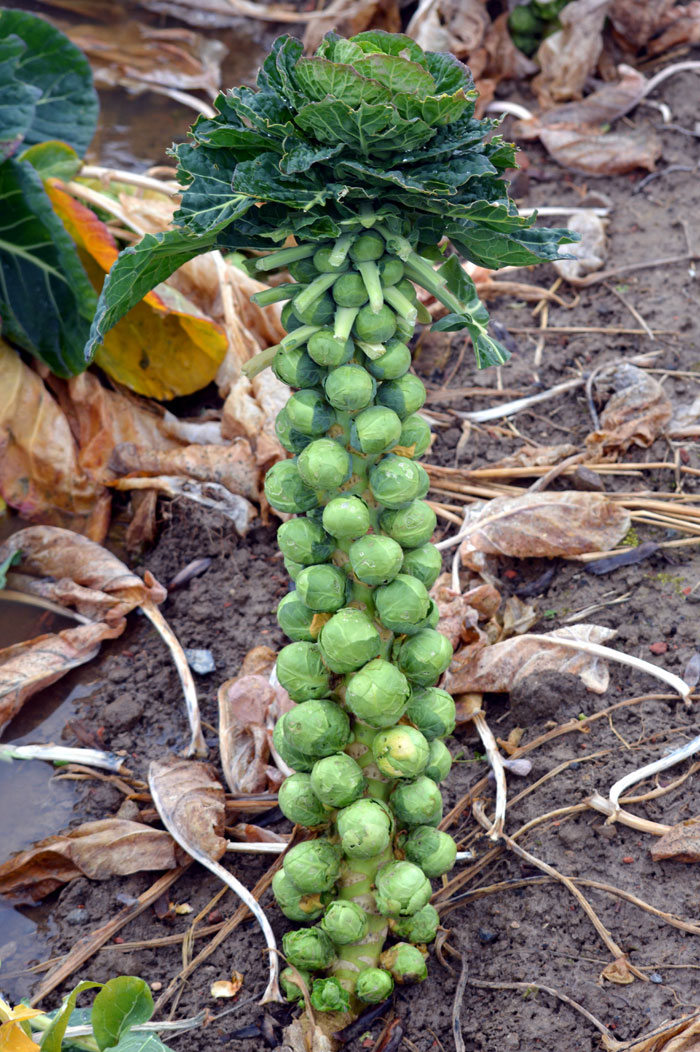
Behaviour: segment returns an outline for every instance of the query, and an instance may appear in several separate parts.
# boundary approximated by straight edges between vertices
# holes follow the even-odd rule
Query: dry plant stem
[[[614,1042],[614,1036],[608,1028],[585,1008],[562,992],[543,984],[535,982],[496,982],[474,979],[469,979],[467,983],[478,988],[491,989],[537,990],[545,992],[557,998],[567,1004],[586,1018],[600,1032]]]
[[[623,792],[631,786],[673,766],[685,760],[700,751],[700,737],[699,735],[683,746],[635,771],[631,772],[620,779],[612,786],[608,798],[615,812],[619,807],[619,800]],[[613,814],[610,821],[616,820]]]
[[[483,712],[475,712],[472,718],[473,723],[482,741],[496,780],[496,806],[493,822],[488,832],[489,840],[498,841],[503,834],[506,810],[507,792],[505,769],[495,738],[487,723]]]
[[[483,410],[468,412],[454,411],[460,418],[469,420],[476,423],[485,422],[514,414],[520,411],[574,389],[583,385],[584,379],[574,379],[555,385],[546,391],[542,392]],[[531,331],[540,333],[539,328]]]
[[[670,826],[642,818],[625,811],[598,793],[595,793],[585,801],[589,807],[607,816],[606,824],[617,822],[635,830],[657,836],[662,836],[670,830]]]
[[[560,873],[552,867],[518,845],[513,839],[504,833],[502,839],[509,849],[521,858],[563,884],[577,900],[615,960],[622,958],[626,960],[631,971],[643,981],[648,982],[648,977],[627,961],[627,956],[619,945],[615,942],[610,933],[600,920],[588,901],[569,877]],[[475,801],[473,808],[474,815],[483,828],[488,829],[489,823],[480,801]]]
[[[452,1024],[453,1038],[456,1052],[466,1052],[466,1047],[462,1033],[460,1017],[462,1004],[468,980],[468,968],[466,954],[461,954],[461,969],[455,992],[452,1011]]]
[[[59,616],[74,620],[82,624],[93,624],[90,619],[68,608],[43,598],[11,589],[0,589],[0,600],[10,602],[22,603],[26,605],[30,605],[47,610]]]
[[[182,193],[182,188],[177,182],[160,180],[149,176],[96,165],[84,165],[78,174],[78,178],[97,179],[108,185],[112,182],[119,182],[145,189],[156,191],[172,197],[180,197]]]
[[[183,835],[178,827],[170,821],[159,792],[158,780],[149,772],[149,786],[154,803],[166,828],[175,841],[190,855],[227,885],[245,904],[258,922],[265,938],[266,946],[272,951],[277,949],[275,937],[266,915],[259,903],[249,890],[220,864],[209,857]],[[278,960],[275,952],[270,952],[269,964],[269,979],[261,1003],[281,1002],[282,998],[278,983]]]
[[[133,230],[137,234],[143,235],[147,232],[135,222],[114,199],[74,180],[66,183],[65,188],[72,196],[84,200],[90,205],[117,217],[127,229]]]
[[[286,850],[288,842],[249,842],[227,841],[227,852],[271,854],[280,854]]]
[[[164,874],[148,889],[140,895],[135,904],[126,907],[104,925],[88,935],[79,939],[69,952],[46,977],[32,998],[30,1004],[35,1005],[64,982],[100,949],[119,932],[123,926],[140,915],[177,881],[190,865],[189,861],[183,866]]]
[[[203,738],[198,701],[193,677],[180,643],[157,606],[149,601],[140,606],[170,651],[182,685],[187,709],[191,732],[191,738],[185,756],[202,758],[207,755],[207,747]]]

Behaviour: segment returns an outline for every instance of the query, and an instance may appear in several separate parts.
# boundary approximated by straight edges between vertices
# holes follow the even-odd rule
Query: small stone
[[[484,945],[490,945],[498,939],[498,933],[492,931],[484,928],[479,928],[477,933],[480,942]]]
[[[502,1048],[508,1052],[516,1052],[516,1050],[520,1049],[520,1039],[518,1033],[512,1032],[505,1035],[502,1042]]]
[[[118,696],[111,702],[105,706],[102,715],[104,724],[109,730],[123,731],[131,729],[142,717],[144,709],[144,702],[134,695],[129,693],[125,693]]]
[[[659,984],[663,983],[663,979],[661,975],[657,972],[652,972],[649,976],[650,981],[655,984]]]
[[[184,648],[184,653],[188,663],[194,672],[200,675],[205,675],[214,672],[216,668],[215,662],[211,650],[193,648],[195,649]]]
[[[152,991],[157,992],[161,990],[164,984],[160,981],[154,981],[150,983],[150,987]]]
[[[662,655],[666,653],[668,649],[668,644],[663,641],[659,641],[651,644],[649,647],[650,652],[655,655]]]
[[[69,924],[84,924],[90,921],[90,917],[89,912],[83,908],[74,908],[67,912],[65,919]]]

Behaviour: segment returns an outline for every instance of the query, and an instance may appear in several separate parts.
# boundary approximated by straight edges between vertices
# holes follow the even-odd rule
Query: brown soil
[[[606,892],[585,890],[604,926],[650,981],[618,986],[598,977],[611,958],[578,904],[562,885],[531,883],[460,905],[446,919],[451,942],[468,960],[468,981],[544,984],[565,993],[593,1013],[620,1039],[631,1038],[697,1006],[695,937]],[[216,724],[216,685],[236,673],[245,652],[256,643],[281,644],[273,610],[288,586],[271,529],[256,528],[245,541],[237,540],[219,518],[176,503],[145,566],[164,582],[194,557],[210,556],[209,571],[169,597],[163,611],[185,646],[211,648],[218,669],[198,682],[204,720]],[[617,628],[616,646],[681,673],[697,645],[695,593],[700,557],[687,548],[656,554],[645,562],[598,578],[564,561],[536,596],[543,632],[590,604],[628,595],[624,603],[597,611],[589,620]],[[646,336],[583,335],[548,338],[538,379],[546,387],[606,361],[656,349],[659,367],[699,373],[697,284],[686,265],[650,269],[581,291],[576,308],[551,307],[549,325],[639,326],[611,289],[617,285],[652,327],[676,331],[653,342]],[[533,768],[527,779],[509,778],[511,797],[564,763],[567,767],[508,809],[507,830],[511,833],[536,816],[577,802],[698,733],[696,713],[674,700],[642,701],[533,751]],[[183,748],[187,726],[175,671],[149,625],[134,615],[125,636],[106,647],[95,667],[103,686],[77,704],[79,717],[112,748],[128,750],[130,768],[143,777],[149,759]],[[522,846],[563,873],[606,882],[691,922],[698,914],[697,870],[689,864],[650,861],[650,836],[605,823],[591,811],[541,825],[520,839]],[[206,1007],[214,1018],[205,1028],[168,1041],[174,1048],[197,1052],[219,1048],[252,1052],[267,1046],[260,1028],[265,1016],[283,1023],[290,1015],[284,1006],[262,1009],[255,1003],[264,987],[266,966],[257,925],[241,926],[182,986],[174,1013],[181,1019]],[[460,1016],[467,1051],[580,1052],[601,1047],[591,1022],[549,993],[517,989],[489,990],[468,984]],[[594,187],[613,198],[608,267],[685,252],[682,222],[699,213],[700,193],[695,175],[676,173],[658,178],[637,194],[638,175],[596,180]],[[561,678],[530,683],[514,697],[488,700],[489,721],[501,738],[520,725],[528,742],[555,724],[659,688],[657,683],[617,666],[606,696],[596,696]],[[517,416],[499,431],[473,429],[463,460],[478,467],[520,447],[523,436],[540,443],[579,442],[591,428],[585,398],[579,390]],[[60,955],[153,882],[147,875],[97,883],[78,879],[50,901],[52,939],[36,948],[35,958]],[[420,989],[399,989],[394,1006],[413,1050],[452,1049],[451,1011],[460,963],[447,955],[445,968],[431,951],[429,978]],[[182,944],[131,950],[113,941],[84,967],[80,977],[102,980],[125,971],[166,987],[182,966]],[[220,889],[216,879],[195,866],[171,888],[170,899],[193,906],[194,914],[160,920],[151,908],[119,934],[126,943],[184,933]],[[536,146],[528,145],[529,176],[518,188],[526,204],[578,204],[585,180],[562,171]],[[463,728],[451,745],[457,761],[443,795],[449,808],[487,772],[476,737]],[[636,813],[670,825],[700,812],[697,779],[656,799],[633,806]],[[693,128],[698,80],[685,72],[662,86],[677,125]],[[117,789],[97,781],[79,798],[71,824],[115,812],[123,797]],[[513,335],[516,354],[503,371],[504,385],[535,392],[532,338]],[[429,345],[416,363],[427,382],[438,386],[457,359],[461,339],[448,346]],[[493,564],[506,594],[538,581],[547,564],[535,560]],[[506,850],[470,886],[534,877],[535,871]],[[499,300],[491,304],[492,318],[507,329],[535,324],[528,305]],[[243,990],[229,1011],[208,993],[213,980],[227,978],[233,969],[244,974]],[[698,155],[693,138],[665,130],[663,167]],[[432,457],[450,464],[462,429],[456,416],[454,426],[440,428]],[[657,472],[605,485],[670,490],[676,484],[672,472]],[[698,393],[693,375],[664,381],[671,399],[689,403]],[[465,363],[450,385],[496,384],[494,372],[479,373]],[[264,871],[265,864],[237,857],[236,874],[250,887]],[[673,460],[666,441],[630,455],[630,460]],[[27,974],[0,984],[17,996],[29,996],[38,978]],[[209,910],[209,923],[231,915],[237,905],[229,892]],[[474,820],[466,807],[455,830],[463,840],[475,831]],[[551,285],[552,270],[542,266],[522,279]],[[700,468],[697,445],[682,447],[683,461]],[[641,109],[634,124],[657,123],[657,112]],[[660,779],[664,786],[689,768],[686,763]],[[271,907],[272,922],[279,934],[288,927]],[[490,845],[479,837],[471,846],[479,857]],[[667,653],[654,658],[650,645],[667,642]],[[365,1034],[348,1048],[374,1047]],[[384,1025],[379,1020],[366,1028],[374,1040]],[[641,527],[642,540],[666,536]],[[467,407],[431,402],[436,410]],[[689,494],[698,488],[691,477],[683,485]],[[69,676],[62,682],[66,696],[73,684]],[[476,398],[468,408],[492,404]],[[207,942],[196,938],[195,953]]]

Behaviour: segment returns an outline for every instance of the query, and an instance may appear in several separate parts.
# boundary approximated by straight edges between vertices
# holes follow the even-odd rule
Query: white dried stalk
[[[669,768],[687,759],[700,751],[700,735],[664,756],[624,776],[615,783],[610,790],[608,798],[615,813],[610,817],[613,822],[619,809],[619,800],[622,794],[633,785]]]
[[[635,830],[657,836],[662,836],[670,830],[670,826],[639,817],[612,804],[610,800],[596,792],[585,801],[591,808],[607,816],[609,822],[617,822]]]
[[[496,804],[493,822],[487,834],[491,840],[498,841],[503,833],[506,813],[507,789],[505,770],[496,740],[486,721],[484,713],[479,711],[471,715],[474,725],[480,737],[490,764],[493,770],[496,783]]]
[[[15,745],[9,744],[0,745],[0,760],[45,760],[50,762],[67,763],[73,763],[101,768],[114,772],[119,772],[125,762],[125,758],[114,754],[95,749],[46,745]]]

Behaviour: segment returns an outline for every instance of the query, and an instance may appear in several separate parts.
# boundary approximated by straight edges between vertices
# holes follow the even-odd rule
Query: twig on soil
[[[460,418],[467,419],[473,422],[484,422],[515,414],[520,411],[574,389],[583,385],[584,380],[578,378],[555,385],[546,391],[542,392],[483,410],[468,412],[454,411]],[[527,331],[540,332],[539,328]],[[517,331],[513,329],[509,331]]]
[[[59,616],[84,624],[94,623],[90,619],[68,608],[43,598],[12,589],[0,589],[0,600],[3,601],[20,603],[37,607],[47,610]]]
[[[191,863],[186,864],[162,875],[153,885],[140,895],[135,903],[125,908],[99,928],[78,940],[71,949],[49,973],[31,999],[30,1004],[34,1006],[65,981],[111,939],[120,931],[122,927],[137,917],[156,901],[164,892],[170,888],[189,867]]]
[[[680,329],[656,329],[590,326],[554,326],[543,328],[529,326],[525,327],[516,327],[508,326],[508,332],[518,335],[535,335],[540,336],[584,334],[621,335],[674,335],[679,333]]]
[[[619,806],[619,800],[623,792],[631,786],[673,766],[685,760],[700,751],[700,736],[697,736],[683,746],[635,771],[629,773],[615,783],[610,790],[608,798],[614,812],[607,821],[615,822]]]
[[[478,988],[493,989],[537,990],[545,992],[557,998],[567,1004],[586,1018],[600,1032],[612,1041],[616,1040],[610,1030],[599,1020],[581,1005],[562,992],[543,984],[535,982],[497,982],[474,979],[469,978],[468,983]]]
[[[202,758],[207,755],[207,748],[202,732],[198,700],[194,680],[186,658],[180,643],[157,606],[149,600],[141,603],[141,608],[169,649],[183,689],[191,732],[190,742],[185,756]]]
[[[463,952],[461,955],[461,969],[455,992],[452,1011],[452,1029],[456,1052],[466,1052],[466,1047],[462,1033],[460,1015],[461,1017],[461,1009],[468,980],[468,973],[467,956]]]
[[[618,299],[629,312],[641,327],[644,329],[651,340],[655,340],[655,336],[653,331],[638,310],[631,304],[627,300],[618,289],[611,285],[605,282],[605,287]]]
[[[638,831],[661,837],[670,830],[670,826],[639,817],[621,808],[598,793],[594,793],[586,802],[589,807],[608,816],[605,824],[616,822]]]
[[[506,813],[507,787],[504,764],[494,736],[486,721],[485,714],[481,711],[473,713],[472,722],[480,737],[496,780],[496,804],[494,818],[487,832],[489,839],[497,842],[503,834]]]

